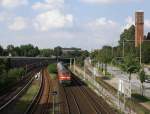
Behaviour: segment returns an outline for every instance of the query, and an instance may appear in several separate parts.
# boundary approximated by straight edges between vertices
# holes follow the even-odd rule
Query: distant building
[[[135,13],[135,47],[137,47],[143,42],[144,38],[144,12],[140,11],[139,11]]]
[[[81,48],[62,48],[62,52],[65,54],[66,53],[78,51],[82,51]]]

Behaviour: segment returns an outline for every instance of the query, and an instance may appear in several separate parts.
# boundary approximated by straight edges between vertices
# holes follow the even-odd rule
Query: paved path
[[[112,83],[111,83],[111,79],[110,82],[114,87],[115,87],[116,84],[117,86],[118,80],[116,79],[126,79],[127,81],[129,74],[126,73],[120,70],[119,68],[110,66],[108,64],[108,72],[112,74],[113,75],[115,80],[117,81]],[[139,79],[138,80],[138,75],[136,74],[132,74],[131,85],[133,92],[139,93],[140,95],[141,91],[141,83]],[[144,83],[145,91],[144,90],[144,95],[150,98],[150,83]]]

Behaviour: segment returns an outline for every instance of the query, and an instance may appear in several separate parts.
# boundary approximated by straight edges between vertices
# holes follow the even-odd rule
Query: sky
[[[68,47],[79,47],[83,49],[90,50],[100,48],[105,45],[112,45],[112,46],[116,45],[120,35],[125,28],[129,28],[134,22],[134,15],[135,11],[144,11],[145,15],[145,24],[144,28],[145,30],[145,34],[150,31],[150,13],[149,15],[150,7],[149,9],[150,0],[0,0],[0,44],[5,48],[10,44],[17,46],[24,44],[32,44],[41,48],[52,48],[57,46]]]

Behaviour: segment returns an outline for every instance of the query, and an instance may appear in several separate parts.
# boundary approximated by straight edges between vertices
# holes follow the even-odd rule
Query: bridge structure
[[[51,58],[53,57],[21,57],[17,56],[17,57],[4,56],[0,56],[0,59],[4,59],[8,61],[8,64],[10,68],[25,67],[33,67],[37,65],[47,64],[51,64],[56,63],[61,61],[65,63],[65,64],[69,64],[70,63],[70,59],[74,59],[73,58],[69,58],[55,57]]]

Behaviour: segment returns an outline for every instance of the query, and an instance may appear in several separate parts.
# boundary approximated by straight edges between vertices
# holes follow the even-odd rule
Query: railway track
[[[79,84],[80,88],[80,91],[88,98],[91,103],[91,105],[92,103],[94,107],[98,114],[100,113],[101,114],[115,114],[115,112],[111,109],[113,108],[109,108],[111,107],[101,98],[96,95],[95,94],[93,91],[85,86],[81,86],[83,85],[83,81],[82,83],[77,77],[73,77],[75,83]]]
[[[65,92],[62,94],[60,94],[64,97],[62,98],[65,104],[63,105],[63,109],[62,114],[115,114],[115,112],[111,108],[102,98],[98,96],[89,88],[81,81],[76,77],[74,75],[72,78],[72,85],[68,86],[64,86],[60,87],[61,89],[61,91]]]
[[[25,78],[25,80],[23,80],[15,86],[9,91],[7,92],[8,91],[4,91],[5,94],[0,96],[0,102],[1,100],[0,105],[0,112],[4,110],[6,108],[19,97],[23,94],[30,85],[34,79],[34,76],[33,78],[29,77]],[[35,72],[30,74],[32,74],[32,76],[33,76]]]
[[[52,104],[51,100],[52,98],[51,99],[51,94],[50,94],[52,90],[51,80],[48,72],[45,68],[42,72],[42,81],[39,92],[38,93],[33,101],[29,106],[27,110],[24,114],[47,114],[51,111],[49,110]]]
[[[81,109],[80,111],[79,105],[76,98],[75,97],[75,96],[72,91],[68,88],[64,88],[64,89],[66,96],[67,103],[68,111],[67,110],[68,114],[81,114]]]

